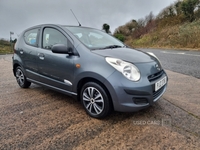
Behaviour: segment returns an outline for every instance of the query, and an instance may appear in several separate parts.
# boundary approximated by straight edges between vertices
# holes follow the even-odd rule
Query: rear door
[[[58,88],[59,90],[72,91],[73,77],[75,65],[74,67],[74,60],[75,56],[71,56],[67,54],[57,54],[52,52],[51,49],[53,45],[58,44],[63,44],[67,46],[68,47],[73,47],[72,45],[72,41],[69,40],[69,37],[65,36],[62,32],[63,31],[52,27],[44,27],[42,31],[42,40],[41,47],[38,51],[37,57],[38,68],[38,72],[40,76],[40,82],[41,82],[45,84],[54,88]]]
[[[38,40],[40,28],[39,27],[35,28],[29,29],[23,33],[23,39],[21,43],[20,42],[20,47],[18,49],[19,55],[22,60],[23,66],[23,67],[26,71],[28,79],[29,78],[34,79],[38,78],[34,75],[38,72],[38,69],[36,61],[37,57],[36,56],[38,48]]]

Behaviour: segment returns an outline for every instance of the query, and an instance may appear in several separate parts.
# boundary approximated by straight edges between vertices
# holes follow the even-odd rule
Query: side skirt
[[[54,90],[62,93],[73,97],[74,98],[75,96],[76,98],[78,94],[76,93],[64,90],[50,85],[42,83],[43,82],[36,81],[29,78],[26,79],[31,82],[39,85],[44,86],[46,87]]]

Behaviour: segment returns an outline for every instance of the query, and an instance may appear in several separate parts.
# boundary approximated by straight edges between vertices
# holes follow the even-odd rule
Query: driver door
[[[53,45],[58,44],[63,44],[67,46],[71,46],[72,45],[68,39],[62,32],[57,29],[49,27],[47,27],[43,29],[42,36],[43,37],[42,41],[42,45],[38,52],[38,70],[40,77],[40,82],[54,88],[58,88],[59,90],[72,91],[73,76],[74,68],[74,60],[75,56],[73,56],[66,54],[57,54],[52,52],[51,49]]]

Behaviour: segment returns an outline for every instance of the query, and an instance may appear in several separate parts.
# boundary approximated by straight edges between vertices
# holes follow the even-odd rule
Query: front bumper
[[[161,88],[157,91],[155,91],[155,83],[157,82],[166,76],[167,78],[167,74],[164,70],[153,72],[151,72],[153,74],[147,74],[144,72],[148,72],[148,70],[145,70],[141,73],[142,75],[141,79],[137,82],[133,82],[125,78],[121,73],[117,71],[115,72],[108,78],[106,83],[104,83],[108,89],[112,98],[113,105],[115,111],[126,112],[131,112],[138,111],[140,110],[148,107],[158,100],[159,100],[166,90],[167,86],[167,83]],[[155,74],[154,78],[149,79],[154,73]]]

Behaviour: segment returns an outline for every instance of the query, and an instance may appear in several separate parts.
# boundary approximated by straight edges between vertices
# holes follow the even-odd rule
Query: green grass
[[[12,54],[13,52],[13,42],[12,45],[11,47],[11,43],[7,41],[3,40],[0,40],[0,54]]]
[[[188,22],[181,25],[176,25],[168,27],[164,27],[164,28],[158,30],[154,30],[154,31],[147,34],[138,39],[128,41],[129,45],[135,47],[152,47],[157,48],[182,49],[193,49],[200,50],[200,41],[199,43],[200,35],[200,20],[198,20],[192,23]]]

